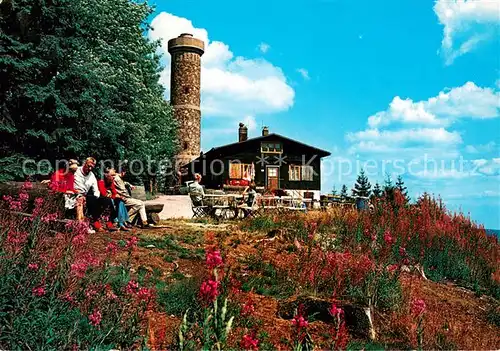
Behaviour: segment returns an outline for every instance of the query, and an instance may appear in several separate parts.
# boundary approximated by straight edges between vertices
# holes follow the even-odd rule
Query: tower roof
[[[199,54],[200,56],[203,55],[205,48],[205,44],[202,40],[195,38],[192,34],[188,33],[182,33],[176,38],[170,39],[168,42],[168,50],[170,54],[181,51],[182,52],[194,52]]]

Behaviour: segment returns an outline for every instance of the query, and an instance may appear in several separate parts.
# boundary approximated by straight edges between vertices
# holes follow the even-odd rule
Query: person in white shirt
[[[195,179],[193,183],[189,184],[188,189],[189,187],[189,193],[194,205],[196,206],[200,206],[202,205],[202,201],[205,195],[203,187],[200,184],[202,177],[198,172],[194,176]]]
[[[112,203],[112,199],[100,196],[96,177],[95,176],[92,171],[96,165],[96,160],[90,156],[82,166],[77,169],[75,173],[74,188],[76,192],[82,196],[85,196],[85,201],[89,215],[92,219],[94,228],[98,231],[102,230],[100,219],[105,212],[109,213],[110,217],[106,224],[108,230],[113,231],[118,230],[113,226],[113,221],[116,216],[116,212]]]

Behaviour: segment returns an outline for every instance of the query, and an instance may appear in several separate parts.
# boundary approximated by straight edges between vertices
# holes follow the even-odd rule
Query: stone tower
[[[171,55],[171,90],[170,102],[174,110],[174,116],[178,123],[179,151],[175,161],[180,168],[200,156],[201,142],[201,119],[200,96],[201,57],[204,52],[204,42],[193,37],[193,35],[185,33],[168,41],[168,50]]]

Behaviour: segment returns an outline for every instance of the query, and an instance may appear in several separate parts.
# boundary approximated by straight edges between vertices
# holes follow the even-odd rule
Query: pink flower
[[[106,247],[106,253],[108,253],[115,254],[118,250],[118,245],[114,242],[110,242]]]
[[[19,194],[19,200],[22,202],[27,202],[29,199],[29,195],[26,193],[23,192]]]
[[[89,314],[89,320],[91,325],[96,326],[97,326],[101,323],[102,317],[101,313],[99,310],[95,309],[94,310],[90,316]]]
[[[208,302],[212,302],[216,300],[216,299],[219,294],[218,290],[219,284],[219,282],[213,280],[209,280],[203,282],[200,288],[200,295],[203,300]]]
[[[40,297],[45,295],[46,291],[45,292],[45,287],[40,285],[32,289],[32,294],[35,296]]]
[[[152,290],[145,287],[141,287],[137,293],[137,297],[141,300],[145,302],[148,302],[151,298],[153,295]]]
[[[90,299],[91,298],[96,295],[97,295],[98,291],[93,288],[87,288],[85,291],[85,296]]]
[[[423,314],[426,310],[426,305],[424,300],[420,299],[415,299],[417,300],[413,300],[411,306],[411,311],[415,316],[419,316]]]
[[[85,244],[86,242],[86,235],[82,234],[79,234],[74,237],[73,236],[72,243],[75,246],[80,246]]]
[[[34,271],[38,270],[39,266],[37,263],[31,263],[29,264],[28,265],[28,269]]]
[[[255,310],[255,308],[252,302],[253,301],[247,301],[243,306],[241,312],[242,315],[244,316],[248,316],[253,314]]]
[[[135,294],[137,293],[139,289],[139,285],[136,281],[132,280],[130,280],[125,288],[125,292],[129,294]]]
[[[240,343],[240,347],[245,350],[258,350],[258,348],[259,340],[255,338],[255,337],[251,335],[245,334],[242,338],[241,342]]]
[[[74,263],[71,266],[71,272],[76,276],[80,278],[82,278],[84,277],[88,267],[88,265],[87,263],[83,261],[78,261],[80,262]]]
[[[22,190],[29,190],[33,188],[33,184],[31,182],[28,181],[24,182],[24,183],[22,187]]]
[[[384,234],[383,238],[385,242],[387,245],[391,245],[394,241],[394,239],[391,235],[390,231],[386,231]]]
[[[133,251],[137,245],[138,241],[139,241],[137,237],[134,236],[127,241],[126,246],[127,249],[132,249]]]
[[[39,197],[35,199],[34,202],[36,207],[40,207],[44,202],[44,198]]]
[[[308,326],[308,322],[303,316],[299,314],[300,315],[296,315],[292,321],[291,320],[292,325],[296,326],[299,329],[305,328]]]
[[[407,254],[406,249],[404,247],[400,247],[399,250],[399,255],[403,257],[405,257]]]
[[[42,222],[47,223],[56,220],[58,218],[58,214],[56,213],[52,213],[54,214],[48,214],[42,217],[41,220]]]
[[[223,261],[219,250],[215,250],[213,251],[207,252],[206,257],[206,265],[211,269],[213,269],[219,267],[223,265]]]
[[[334,304],[332,304],[332,305],[328,310],[329,314],[334,317],[341,316],[345,313],[344,312],[342,308],[338,307]]]

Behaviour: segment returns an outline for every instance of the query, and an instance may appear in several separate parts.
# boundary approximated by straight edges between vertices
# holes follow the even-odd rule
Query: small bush
[[[187,278],[173,283],[169,285],[164,282],[157,283],[157,301],[164,309],[167,314],[175,315],[181,318],[188,309],[193,312],[195,312],[201,308],[198,302],[197,297],[200,283],[196,280],[191,278]]]

